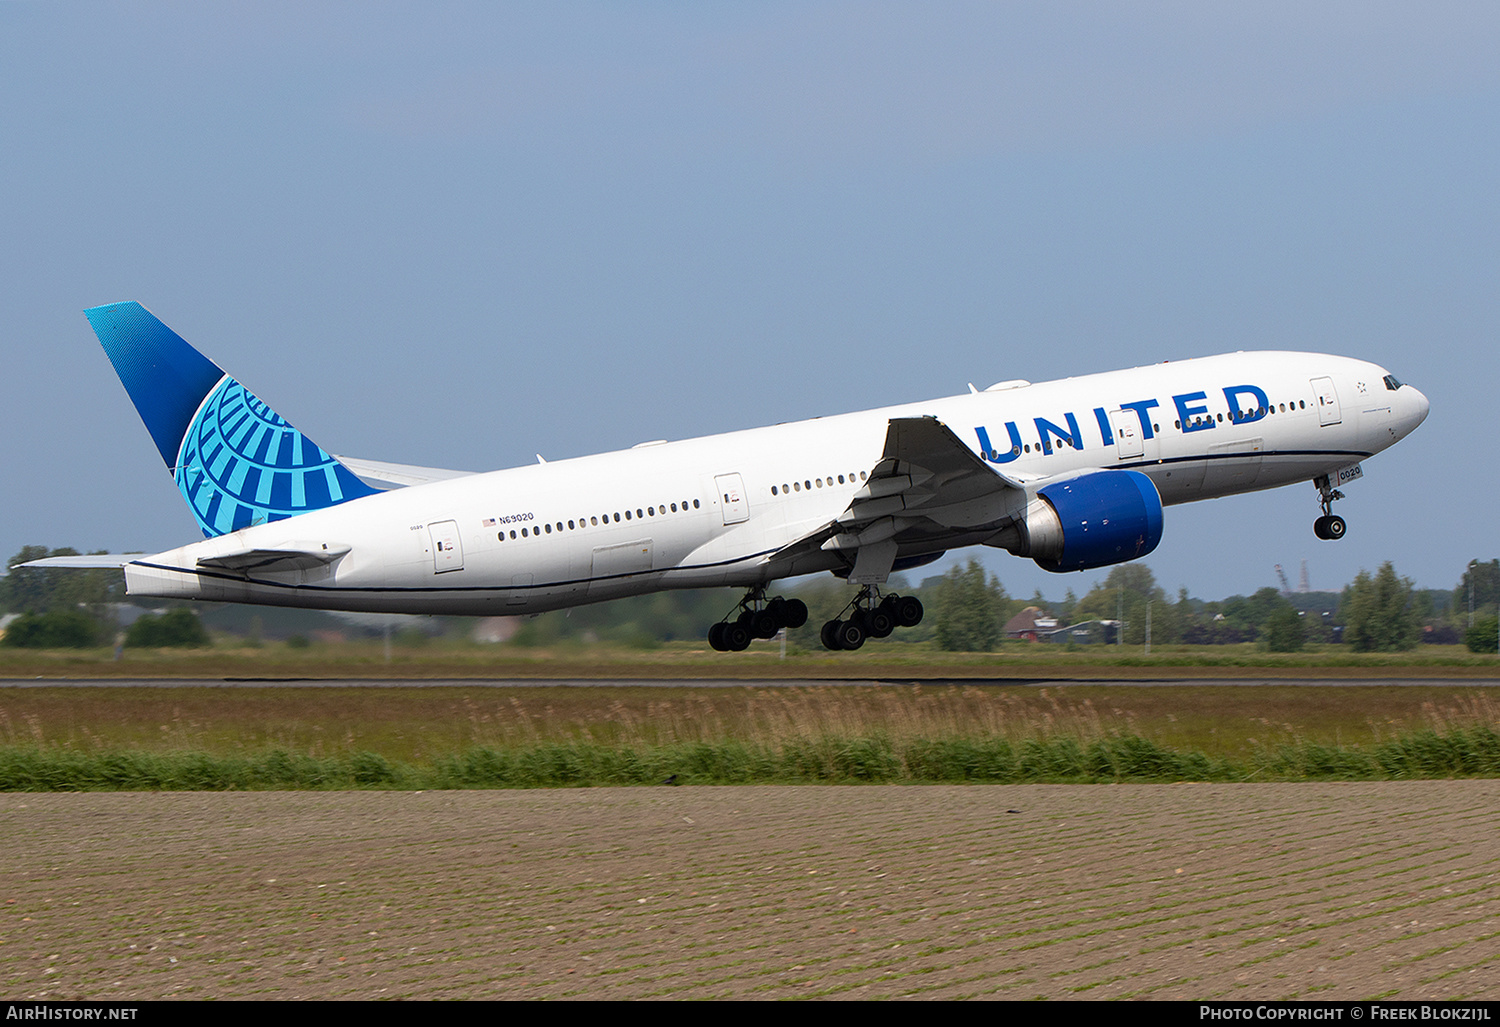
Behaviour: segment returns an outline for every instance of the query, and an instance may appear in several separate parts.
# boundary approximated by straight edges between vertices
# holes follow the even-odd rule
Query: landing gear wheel
[[[785,627],[792,629],[801,628],[808,620],[808,609],[805,603],[799,599],[786,600],[782,609],[781,620]]]
[[[747,625],[738,621],[724,623],[721,636],[727,650],[737,652],[744,651],[750,644],[752,637],[751,633]]]
[[[868,611],[861,620],[870,637],[879,639],[887,637],[895,630],[896,621],[888,603],[884,601],[879,605]]]
[[[825,648],[832,651],[838,651],[843,648],[838,639],[838,632],[844,623],[836,619],[825,623],[821,630],[820,639]]]
[[[1318,518],[1314,524],[1314,532],[1316,537],[1323,540],[1340,540],[1348,530],[1344,519],[1336,515],[1329,515]]]
[[[895,600],[894,613],[897,624],[902,627],[913,627],[920,623],[923,618],[924,612],[923,605],[916,596],[901,596]]]
[[[722,622],[712,624],[708,631],[708,641],[711,647],[716,651],[724,652],[728,651],[728,647],[724,640],[724,631],[726,624]]]
[[[862,623],[856,619],[843,622],[834,622],[840,624],[835,633],[841,649],[850,651],[859,649],[865,642],[867,633]]]
[[[769,639],[775,636],[782,626],[780,618],[776,616],[777,611],[771,608],[767,608],[756,612],[750,620],[750,629],[753,636],[762,639]]]

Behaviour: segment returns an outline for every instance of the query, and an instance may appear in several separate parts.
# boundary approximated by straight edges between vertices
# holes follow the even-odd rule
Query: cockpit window
[[[1384,376],[1383,381],[1387,389],[1391,391],[1398,391],[1402,384],[1394,375],[1388,375]]]

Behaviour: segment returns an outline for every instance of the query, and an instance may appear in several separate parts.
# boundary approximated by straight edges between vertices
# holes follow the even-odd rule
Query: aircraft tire
[[[774,610],[767,608],[755,613],[750,626],[752,635],[757,638],[768,639],[774,637],[781,628],[781,621]]]
[[[744,623],[737,621],[725,624],[722,635],[725,646],[730,651],[738,652],[743,651],[748,647],[752,639],[751,631]]]
[[[728,651],[728,647],[724,641],[724,630],[726,626],[722,621],[711,625],[708,631],[708,641],[712,649],[722,652]]]
[[[863,620],[868,633],[871,637],[879,639],[888,637],[895,629],[897,625],[893,612],[883,601],[881,604],[870,610],[864,615]]]
[[[838,620],[832,620],[825,623],[821,630],[820,637],[825,648],[832,651],[838,651],[843,648],[838,639],[838,631],[842,626],[842,622]]]
[[[808,617],[808,609],[805,603],[799,599],[787,600],[783,606],[782,623],[789,629],[799,628],[806,624]]]
[[[1345,536],[1347,529],[1346,523],[1343,518],[1337,515],[1332,515],[1326,519],[1327,523],[1325,529],[1326,535],[1324,536],[1330,540],[1338,540]]]
[[[920,623],[923,618],[924,612],[923,605],[916,596],[903,596],[896,599],[894,611],[897,624],[902,627],[913,627]]]
[[[841,649],[851,651],[859,649],[865,642],[867,635],[865,628],[858,620],[852,618],[842,623],[835,633]]]
[[[1327,516],[1323,516],[1316,519],[1314,523],[1314,531],[1315,537],[1321,540],[1327,540],[1331,537],[1328,532],[1328,522],[1331,518]]]

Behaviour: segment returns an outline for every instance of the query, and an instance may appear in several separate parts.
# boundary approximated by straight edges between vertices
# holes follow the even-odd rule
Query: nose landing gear
[[[1331,488],[1329,477],[1325,475],[1314,479],[1314,484],[1318,488],[1323,515],[1315,520],[1313,529],[1316,537],[1323,540],[1338,540],[1345,536],[1347,528],[1344,518],[1331,514],[1331,505],[1333,501],[1345,498],[1341,491]]]

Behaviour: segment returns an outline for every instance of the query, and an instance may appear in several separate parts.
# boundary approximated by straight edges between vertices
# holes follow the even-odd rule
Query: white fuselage
[[[1411,386],[1390,387],[1384,368],[1351,358],[1288,352],[1259,352],[1201,358],[984,392],[509,469],[394,490],[196,543],[127,564],[128,590],[143,595],[349,610],[490,615],[530,613],[669,588],[763,584],[773,578],[839,568],[841,556],[820,550],[789,564],[770,555],[839,517],[881,457],[891,417],[934,416],[999,473],[1023,484],[1106,468],[1139,469],[1152,479],[1166,505],[1303,482],[1349,466],[1400,441],[1426,417],[1427,400]],[[238,550],[347,546],[347,555],[310,569],[247,573],[204,568],[198,562]],[[984,541],[989,533],[958,529],[901,551],[902,560]]]

